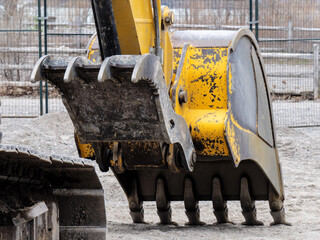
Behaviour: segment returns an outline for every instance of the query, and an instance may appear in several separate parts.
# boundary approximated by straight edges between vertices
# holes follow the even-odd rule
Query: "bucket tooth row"
[[[176,144],[180,150],[182,167],[187,171],[192,171],[196,158],[192,139],[187,125],[183,117],[174,112],[165,83],[161,64],[156,56],[152,54],[147,54],[142,56],[120,55],[113,56],[105,59],[101,66],[83,57],[75,57],[70,60],[47,56],[39,59],[32,73],[31,81],[47,80],[54,84],[62,92],[63,101],[75,126],[77,133],[88,142],[92,143],[107,142],[157,142],[161,144]]]
[[[184,182],[184,190],[183,192],[185,211],[188,221],[185,225],[205,225],[206,223],[200,220],[200,214],[199,201],[196,195],[194,185],[192,178],[186,175]],[[157,212],[160,220],[160,224],[167,225],[177,225],[177,223],[172,220],[172,210],[167,188],[168,184],[164,178],[160,176],[156,178],[156,197],[155,197]],[[240,201],[243,215],[245,220],[241,225],[254,226],[264,225],[263,223],[257,219],[257,211],[255,206],[255,202],[251,197],[249,181],[247,177],[242,177],[240,183]],[[212,194],[213,212],[216,218],[216,224],[236,224],[229,220],[227,202],[224,198],[221,188],[221,181],[219,177],[214,177],[212,180]],[[135,178],[131,178],[130,183],[130,193],[127,195],[130,214],[134,223],[145,223],[143,203],[139,193],[139,184]],[[275,221],[269,225],[275,225],[282,224],[290,226],[292,225],[285,220],[284,209],[282,205],[282,201],[276,196],[272,187],[270,187],[270,198],[269,203],[271,211],[270,212],[274,220]]]

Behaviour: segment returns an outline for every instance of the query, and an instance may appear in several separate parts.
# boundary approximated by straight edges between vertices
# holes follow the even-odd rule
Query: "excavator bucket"
[[[283,205],[284,195],[281,171],[274,132],[270,99],[263,63],[258,45],[252,33],[247,28],[236,31],[175,31],[169,34],[167,28],[172,22],[172,13],[164,6],[160,12],[159,1],[144,1],[116,1],[104,0],[105,6],[97,0],[92,1],[95,17],[101,58],[101,62],[82,57],[70,58],[59,58],[52,56],[45,56],[38,61],[32,75],[32,81],[48,80],[60,90],[64,103],[73,122],[80,143],[90,144],[101,170],[107,171],[110,167],[127,195],[131,217],[135,223],[144,222],[143,201],[156,201],[157,208],[161,223],[172,224],[170,201],[184,201],[189,224],[203,224],[200,219],[199,201],[212,201],[215,215],[219,224],[229,222],[227,201],[240,200],[246,225],[261,225],[256,216],[255,200],[268,200],[274,220],[274,224],[286,224]],[[130,13],[124,22],[121,11]],[[103,18],[107,12],[110,18]]]

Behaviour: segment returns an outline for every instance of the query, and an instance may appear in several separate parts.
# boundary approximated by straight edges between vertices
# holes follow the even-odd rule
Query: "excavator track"
[[[106,218],[104,200],[104,191],[98,178],[95,171],[95,164],[90,160],[53,155],[46,155],[33,150],[17,146],[9,145],[0,145],[0,185],[1,189],[0,198],[0,228],[1,230],[0,239],[106,239]]]

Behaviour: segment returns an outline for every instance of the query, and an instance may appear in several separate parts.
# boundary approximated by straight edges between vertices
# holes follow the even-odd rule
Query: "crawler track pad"
[[[51,156],[32,150],[21,147],[9,145],[0,145],[0,190],[1,188],[0,200],[2,207],[0,210],[0,214],[4,221],[0,220],[1,231],[3,234],[0,239],[22,239],[17,236],[29,236],[33,239],[57,239],[57,235],[62,239],[105,239],[107,230],[106,225],[106,218],[104,196],[104,191],[96,174],[93,162],[85,159],[65,157],[55,155]]]

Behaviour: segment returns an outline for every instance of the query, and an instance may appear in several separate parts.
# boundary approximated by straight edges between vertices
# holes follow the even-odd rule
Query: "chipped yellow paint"
[[[226,127],[225,128],[226,135],[228,136],[228,145],[233,155],[233,159],[237,167],[240,162],[241,158],[240,144],[239,140],[236,135],[234,127],[236,126],[240,126],[236,120],[235,120],[233,115],[231,111],[230,111],[232,106],[230,101],[228,101],[228,109],[227,118],[225,122]],[[228,90],[230,96],[231,96],[233,92],[232,87],[232,69],[230,61],[228,64],[227,72],[228,80],[227,78]]]
[[[189,125],[191,130],[191,134],[197,153],[202,155],[217,156],[228,156],[229,154],[224,133],[224,120],[226,116],[226,111],[223,109],[217,109],[214,111],[206,109],[193,109],[188,111],[186,115],[186,121]]]
[[[91,52],[93,47],[93,45],[97,39],[97,35],[95,34],[92,38],[90,43],[89,44],[88,51]],[[89,57],[88,57],[89,59],[91,58]]]
[[[92,56],[96,56],[94,55],[99,54],[98,50],[93,50],[91,51],[90,51],[88,55],[90,59],[91,58],[92,58],[92,62],[96,63],[94,62],[96,62],[96,58]]]
[[[234,125],[239,129],[250,134],[254,134],[249,130],[247,129],[242,127],[237,121],[237,119],[236,121],[233,115],[234,114],[230,114],[230,118]]]
[[[181,104],[176,100],[175,111],[184,117],[191,131],[191,134],[197,153],[201,155],[216,156],[229,156],[229,154],[224,131],[225,127],[224,123],[226,118],[228,100],[227,93],[227,77],[228,55],[228,48],[199,48],[189,47],[189,56],[185,59],[184,72],[180,77],[177,93],[182,90],[188,92],[188,102]],[[180,57],[182,49],[174,49],[174,63],[173,82],[175,78],[180,60]]]
[[[228,140],[229,147],[231,150],[234,156],[234,160],[236,165],[238,165],[239,164],[241,160],[240,145],[240,139],[238,138],[237,137],[235,133],[235,127],[244,132],[246,132],[250,134],[253,134],[250,130],[243,128],[237,121],[234,117],[231,111],[227,122],[226,133],[228,137],[229,142]]]
[[[163,69],[164,75],[166,82],[166,86],[169,87],[172,78],[173,58],[173,50],[171,40],[168,32],[167,29],[161,31],[161,48],[162,48],[164,52],[163,57]]]
[[[94,158],[95,155],[92,145],[88,144],[82,144],[80,141],[78,136],[76,134],[76,144],[78,148],[80,156],[80,157],[85,158]]]
[[[239,140],[236,136],[234,126],[236,125],[231,124],[231,120],[227,121],[226,133],[228,137],[228,142],[231,152],[232,150],[234,160],[236,165],[238,165],[241,159],[240,149]]]
[[[231,79],[232,79],[231,63],[229,63],[228,68],[228,81],[227,79],[229,86],[228,85],[229,89],[229,94],[231,95],[233,93],[232,88],[232,83]]]
[[[233,155],[234,161],[237,167],[241,160],[240,142],[240,139],[236,137],[235,131],[235,127],[245,132],[252,133],[247,129],[243,128],[237,121],[234,117],[231,110],[232,106],[230,100],[228,103],[228,109],[229,113],[228,115],[228,119],[226,122],[226,134],[228,137],[228,144],[231,151]],[[227,72],[228,77],[227,82],[228,80],[228,91],[231,96],[233,92],[232,87],[232,72],[231,63],[229,63],[228,66],[228,74]]]
[[[97,58],[99,54],[99,49],[93,49],[93,45],[97,40],[97,35],[96,35],[91,39],[91,43],[90,41],[89,46],[87,50],[88,51],[87,58],[94,62],[97,62]]]
[[[81,143],[78,136],[76,134],[76,144],[79,150],[80,157],[85,158],[94,158],[95,155],[94,150],[91,144],[83,143]],[[88,53],[87,58],[92,61],[95,62],[97,61],[98,51],[100,50],[94,49],[93,48],[93,44],[98,40],[96,34],[91,40],[90,44],[89,42]]]

